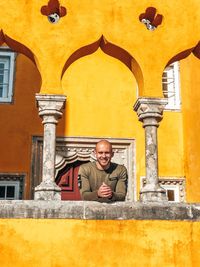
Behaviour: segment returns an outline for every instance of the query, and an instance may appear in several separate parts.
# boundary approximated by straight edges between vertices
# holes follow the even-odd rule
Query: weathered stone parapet
[[[42,122],[44,126],[44,130],[43,153],[43,160],[42,183],[35,188],[35,194],[34,198],[37,200],[61,200],[61,189],[56,185],[54,181],[55,173],[55,156],[56,134],[56,124],[58,123],[58,119],[62,117],[62,110],[65,105],[66,97],[63,95],[48,95],[36,94],[37,105],[39,109],[39,115],[42,119]]]
[[[153,98],[138,98],[134,106],[134,110],[136,111],[138,115],[139,121],[143,122],[143,126],[145,130],[145,149],[146,171],[146,185],[141,189],[140,193],[140,197],[141,201],[145,202],[162,201],[167,201],[166,191],[159,185],[158,180],[158,160],[157,137],[157,129],[161,120],[162,120],[164,107],[167,103],[167,99]]]
[[[167,220],[200,221],[200,203],[172,203],[168,202],[158,203],[125,202],[118,202],[111,204],[88,201],[45,201],[23,200],[25,201],[17,200],[2,200],[0,203],[0,218],[16,218],[20,219],[25,218],[44,219],[71,219],[94,220]]]

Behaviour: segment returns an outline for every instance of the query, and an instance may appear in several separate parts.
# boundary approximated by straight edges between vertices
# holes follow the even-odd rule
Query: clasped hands
[[[110,187],[103,182],[101,186],[99,188],[97,192],[98,196],[102,198],[111,198],[113,194],[113,193]]]

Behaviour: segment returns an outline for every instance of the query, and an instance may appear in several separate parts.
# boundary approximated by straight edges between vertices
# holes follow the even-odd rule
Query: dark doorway
[[[87,162],[85,161],[76,161],[76,162],[68,164],[67,164],[65,168],[64,168],[60,171],[59,172],[56,178],[56,183],[60,188],[61,186],[61,200],[81,200],[81,198],[78,186],[78,173],[80,165],[81,165]]]

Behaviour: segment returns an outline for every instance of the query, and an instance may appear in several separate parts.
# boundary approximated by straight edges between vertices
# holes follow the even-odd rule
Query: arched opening
[[[137,83],[134,77],[124,64],[112,57],[107,56],[100,48],[94,54],[82,58],[73,63],[68,70],[67,74],[63,76],[62,83],[63,92],[67,95],[67,102],[65,114],[65,136],[91,136],[130,137],[135,135],[133,133],[134,129],[132,126],[133,122],[137,124],[138,122],[137,115],[133,112],[132,107],[137,98]],[[119,116],[124,119],[120,121],[120,128],[119,125]]]
[[[186,184],[186,189],[187,201],[194,201],[199,199],[199,195],[196,189],[199,185],[199,151],[200,147],[199,138],[199,114],[200,116],[199,101],[200,97],[199,93],[200,81],[199,77],[200,63],[199,59],[200,57],[200,46],[199,43],[194,47],[186,50],[179,53],[171,58],[166,65],[165,73],[166,71],[173,72],[177,70],[173,69],[175,65],[180,67],[179,76],[179,88],[178,88],[180,96],[180,103],[179,108],[169,108],[168,110],[176,112],[165,112],[165,122],[171,123],[172,119],[177,123],[173,123],[163,134],[161,128],[160,135],[166,143],[162,148],[162,143],[160,149],[165,150],[165,155],[163,159],[159,159],[163,162],[159,163],[160,169],[175,169],[178,165],[180,176],[184,177]],[[168,81],[170,86],[176,87],[176,82],[174,82],[174,77],[170,76]],[[171,95],[172,99],[175,91],[166,96],[164,93],[165,98]],[[177,161],[175,167],[173,168],[173,161]],[[166,159],[168,154],[170,154],[171,159]]]
[[[35,57],[31,50],[28,47],[21,43],[13,39],[7,35],[1,30],[0,33],[0,46],[4,43],[9,46],[12,50],[18,53],[24,54],[26,56],[36,65]]]
[[[63,75],[62,82],[63,91],[67,95],[66,116],[65,126],[66,124],[65,136],[72,137],[81,136],[87,138],[97,137],[104,138],[108,137],[119,138],[123,141],[127,138],[134,138],[138,136],[141,138],[143,130],[141,127],[136,128],[132,126],[139,124],[137,116],[132,110],[132,106],[137,97],[137,83],[134,76],[126,65],[114,57],[109,56],[101,49],[97,49],[96,52],[80,58],[71,64],[67,72]],[[133,169],[135,165],[135,161],[132,166],[130,163],[127,167],[130,172],[129,195],[129,199],[134,200],[136,199],[136,183],[134,179]],[[126,155],[122,155],[123,159],[120,159],[120,153],[116,152],[117,159],[113,158],[113,162],[124,160],[125,161]],[[121,164],[126,164],[126,162],[119,162]]]
[[[38,111],[35,104],[35,94],[38,93],[41,85],[41,76],[35,64],[34,55],[28,48],[5,35],[1,30],[0,39],[0,111],[1,115],[0,124],[1,130],[0,134],[1,146],[0,183],[4,183],[4,188],[11,183],[13,196],[7,196],[16,199],[30,199],[30,184],[31,142],[31,136],[36,133],[38,134],[42,134],[42,126],[38,115]]]
[[[180,110],[181,106],[180,87],[180,61],[187,58],[188,58],[192,53],[195,57],[200,58],[200,43],[199,43],[194,47],[190,48],[180,52],[171,58],[167,63],[165,68],[163,72],[162,78],[163,96],[168,99],[168,104],[166,107],[167,110]]]
[[[138,63],[135,59],[135,58],[130,55],[126,50],[114,44],[109,42],[104,36],[101,36],[101,38],[95,42],[86,46],[80,48],[73,53],[68,59],[65,64],[63,68],[61,78],[64,74],[71,64],[80,58],[94,53],[95,52],[100,48],[104,53],[113,57],[119,60],[129,68],[134,75],[137,81],[139,91],[143,89],[143,78],[142,71]]]

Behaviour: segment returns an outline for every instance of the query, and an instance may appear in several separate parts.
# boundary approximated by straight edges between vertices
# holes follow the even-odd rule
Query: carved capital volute
[[[62,109],[64,109],[66,100],[66,96],[62,95],[58,95],[40,94],[36,94],[37,107],[39,108],[39,116],[43,119],[42,124],[51,123],[57,124],[59,118],[61,118],[63,113],[62,114]]]
[[[167,103],[167,99],[163,98],[147,98],[141,97],[143,98],[138,98],[133,108],[137,113],[139,120],[139,121],[143,122],[143,127],[150,126],[154,126],[158,127],[159,126],[159,122],[162,120],[163,116],[163,112],[164,108]]]

